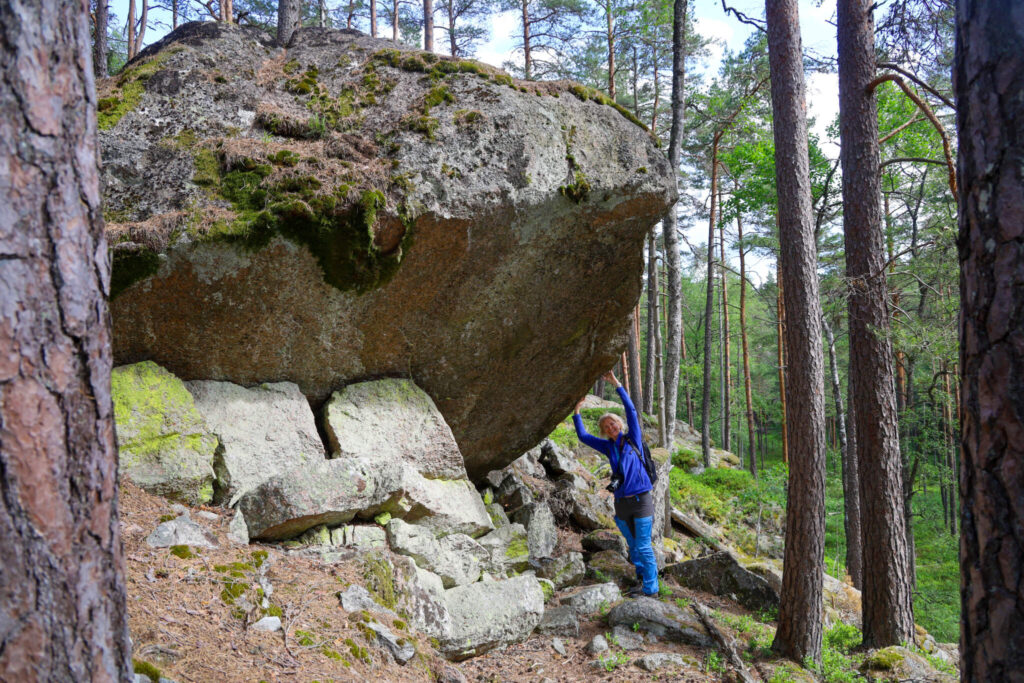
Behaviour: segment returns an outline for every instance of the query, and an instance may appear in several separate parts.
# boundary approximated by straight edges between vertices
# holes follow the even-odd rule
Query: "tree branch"
[[[726,4],[725,0],[721,0],[723,10],[727,15],[731,13],[742,23],[746,24],[755,28],[763,33],[767,31],[764,22],[749,17],[743,13],[727,5]]]
[[[943,102],[947,106],[954,111],[956,111],[956,107],[954,103],[911,72],[894,63],[888,62],[882,62],[877,64],[877,68],[886,68],[901,74],[911,80]]]

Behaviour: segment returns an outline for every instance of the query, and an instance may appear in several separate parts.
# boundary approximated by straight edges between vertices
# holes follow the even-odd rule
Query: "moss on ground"
[[[176,51],[165,50],[150,58],[127,67],[119,74],[112,94],[99,100],[97,104],[97,122],[99,130],[107,130],[113,128],[123,116],[136,108],[140,102],[145,91],[145,82],[160,69],[163,64]]]

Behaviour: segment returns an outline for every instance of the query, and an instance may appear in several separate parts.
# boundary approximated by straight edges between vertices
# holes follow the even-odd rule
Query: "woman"
[[[600,417],[598,425],[603,438],[595,437],[586,431],[580,413],[581,401],[577,404],[573,419],[579,441],[604,454],[609,460],[614,480],[620,480],[614,491],[615,522],[628,544],[631,562],[635,565],[641,584],[626,593],[632,595],[642,594],[652,596],[658,593],[657,565],[651,542],[654,509],[652,495],[652,485],[642,462],[642,432],[637,412],[628,394],[611,371],[604,375],[604,379],[614,384],[624,406],[628,431],[624,433],[622,419],[617,415],[608,412]]]

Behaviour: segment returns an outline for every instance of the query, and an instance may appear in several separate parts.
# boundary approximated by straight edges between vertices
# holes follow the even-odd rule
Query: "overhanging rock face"
[[[116,362],[152,359],[184,379],[225,380],[244,385],[292,380],[317,407],[334,391],[353,381],[386,376],[410,377],[428,392],[450,425],[473,478],[505,465],[549,432],[598,374],[612,365],[625,340],[626,319],[639,297],[643,237],[669,206],[674,190],[667,161],[644,130],[592,92],[571,84],[520,83],[485,65],[428,55],[348,31],[304,29],[284,51],[253,30],[210,23],[185,25],[146,52],[121,75],[99,84],[105,211],[113,250],[112,303]]]

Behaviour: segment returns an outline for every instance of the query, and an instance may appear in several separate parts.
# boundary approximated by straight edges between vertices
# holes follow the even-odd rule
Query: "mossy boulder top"
[[[645,128],[595,91],[574,84],[521,82],[481,63],[423,53],[352,31],[301,29],[287,49],[274,46],[268,35],[242,27],[196,22],[181,27],[134,59],[121,74],[98,83],[100,140],[107,235],[112,251],[111,302],[117,363],[152,359],[186,380],[222,380],[250,386],[264,382],[293,381],[316,406],[349,382],[384,376],[410,377],[427,391],[451,428],[472,478],[505,465],[547,434],[624,347],[627,319],[640,294],[643,238],[675,198],[669,165]]]

